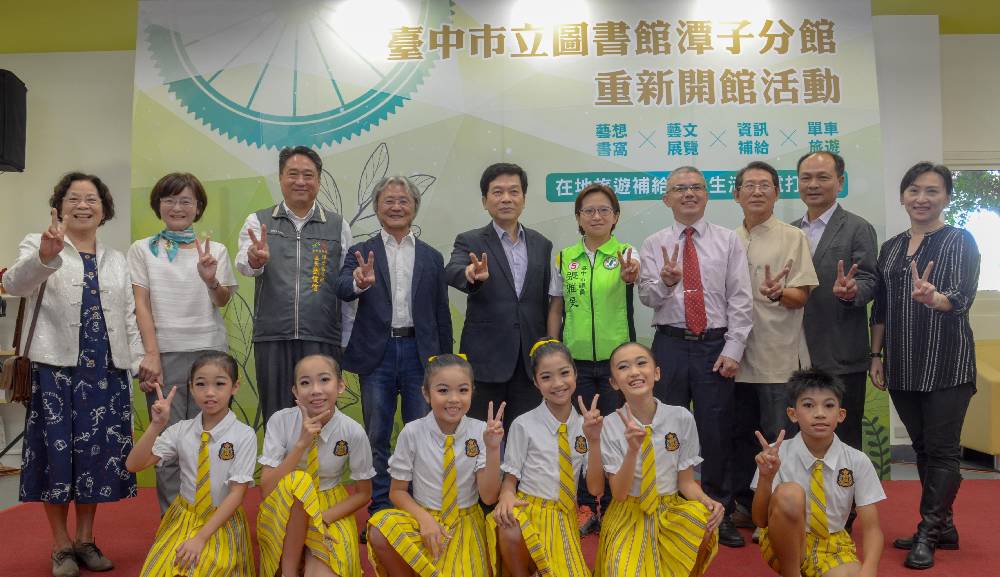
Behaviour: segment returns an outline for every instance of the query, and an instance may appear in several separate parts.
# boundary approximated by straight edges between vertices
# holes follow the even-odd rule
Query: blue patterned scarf
[[[175,259],[181,244],[189,244],[195,242],[196,236],[193,227],[189,227],[181,231],[164,230],[151,238],[149,242],[149,248],[153,256],[158,256],[159,248],[159,241],[163,239],[168,261],[172,262]]]

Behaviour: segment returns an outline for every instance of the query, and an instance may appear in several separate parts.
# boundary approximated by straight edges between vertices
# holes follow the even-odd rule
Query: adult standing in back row
[[[493,220],[484,227],[461,233],[456,237],[450,261],[446,267],[447,283],[468,295],[465,321],[459,350],[467,355],[475,371],[476,387],[468,416],[485,420],[489,401],[493,401],[495,407],[506,400],[504,426],[506,431],[517,416],[534,408],[542,401],[531,376],[529,348],[540,338],[545,336],[551,268],[552,243],[541,234],[520,224],[519,218],[524,208],[528,183],[525,171],[515,164],[498,163],[485,168],[480,181],[482,204]]]

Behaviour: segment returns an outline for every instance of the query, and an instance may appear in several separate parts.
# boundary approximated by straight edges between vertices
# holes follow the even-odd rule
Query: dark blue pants
[[[601,361],[574,360],[577,369],[576,390],[576,396],[582,397],[585,405],[589,408],[595,394],[599,394],[598,407],[602,415],[606,416],[613,412],[622,405],[621,394],[610,386],[610,364],[609,360]],[[578,501],[580,505],[590,506],[591,510],[596,512],[596,500],[587,489],[585,476],[581,475],[578,484]],[[602,512],[606,509],[611,500],[610,487],[605,479],[605,488],[600,503]],[[578,401],[574,400],[575,407]]]
[[[402,399],[400,405],[404,424],[425,416],[430,410],[422,392],[424,369],[419,358],[415,338],[389,338],[381,363],[371,374],[359,376],[364,424],[371,446],[376,474],[373,480],[373,493],[369,511],[371,515],[380,510],[392,507],[388,495],[391,480],[388,471],[388,461],[398,398]]]
[[[734,415],[732,427],[732,450],[730,464],[727,473],[734,502],[752,510],[753,491],[749,488],[757,468],[755,458],[760,451],[760,445],[754,432],[759,430],[769,442],[775,441],[781,430],[785,430],[785,439],[791,439],[798,431],[798,425],[791,422],[787,414],[788,400],[788,383],[748,383],[740,382],[735,384],[734,401]]]

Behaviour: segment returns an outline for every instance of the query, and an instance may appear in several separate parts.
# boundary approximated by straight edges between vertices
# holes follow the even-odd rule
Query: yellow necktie
[[[656,478],[656,468],[653,448],[652,443],[652,426],[645,426],[646,433],[641,446],[641,468],[640,505],[642,510],[647,514],[651,514],[656,511],[658,504],[658,496]]]
[[[212,503],[210,479],[210,462],[208,450],[209,440],[210,436],[208,432],[203,431],[201,435],[201,440],[198,457],[198,463],[195,496],[195,511],[198,516],[206,517],[211,509]]]
[[[813,466],[810,481],[809,518],[809,526],[812,533],[817,537],[825,539],[829,537],[828,521],[826,510],[826,500],[823,476],[823,462],[817,459]]]
[[[559,424],[558,433],[559,467],[560,479],[560,483],[559,502],[566,512],[571,514],[575,511],[576,505],[576,484],[574,472],[570,455],[570,450],[567,429],[567,424]]]
[[[314,436],[314,437],[307,456],[306,472],[310,477],[314,486],[318,488],[319,481],[318,470],[319,472],[318,447],[318,436]]]
[[[447,435],[445,442],[443,466],[444,473],[442,487],[441,512],[441,520],[447,531],[454,526],[458,519],[456,472],[453,435]]]

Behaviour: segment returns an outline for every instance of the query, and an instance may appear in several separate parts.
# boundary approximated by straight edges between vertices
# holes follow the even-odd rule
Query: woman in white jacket
[[[25,311],[33,311],[42,283],[46,283],[29,356],[32,362],[32,395],[27,410],[23,448],[20,501],[42,501],[53,537],[53,577],[76,577],[80,564],[93,571],[107,571],[114,566],[94,544],[93,524],[98,504],[136,496],[136,479],[125,469],[125,460],[132,447],[130,371],[136,371],[143,350],[135,320],[133,295],[125,255],[98,242],[96,229],[114,216],[113,200],[107,187],[98,177],[74,172],[62,177],[50,199],[52,223],[43,234],[28,234],[20,244],[18,259],[2,278],[5,291],[28,299]],[[70,501],[76,504],[76,539],[69,539],[67,519]]]

